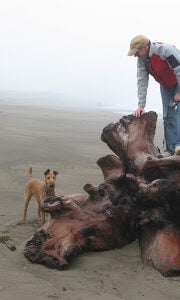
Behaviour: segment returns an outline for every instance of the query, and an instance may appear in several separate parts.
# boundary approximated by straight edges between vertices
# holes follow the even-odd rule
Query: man
[[[137,117],[144,113],[144,108],[146,103],[146,99],[149,77],[149,73],[154,77],[156,81],[160,83],[160,88],[162,100],[163,110],[164,132],[166,144],[165,156],[169,156],[175,154],[180,156],[180,50],[170,45],[163,43],[153,43],[146,37],[142,35],[138,35],[131,40],[128,56],[134,56],[138,58],[137,63],[137,75],[138,97],[139,101],[138,104],[138,108],[134,111],[133,115]]]

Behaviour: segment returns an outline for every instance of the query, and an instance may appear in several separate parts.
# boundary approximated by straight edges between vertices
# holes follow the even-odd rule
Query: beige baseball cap
[[[128,53],[128,56],[132,56],[135,55],[139,48],[140,48],[148,44],[151,41],[148,38],[142,35],[138,35],[136,36],[131,40],[130,45],[130,49]]]

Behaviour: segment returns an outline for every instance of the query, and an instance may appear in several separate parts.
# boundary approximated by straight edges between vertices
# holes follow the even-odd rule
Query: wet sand
[[[119,119],[120,115],[104,111],[100,111],[71,109],[60,108],[56,109],[46,107],[14,105],[1,102],[0,109],[1,145],[0,150],[0,189],[1,193],[0,206],[0,235],[9,235],[16,247],[15,251],[9,250],[4,244],[0,243],[0,261],[1,265],[0,280],[0,299],[5,300],[37,299],[90,300],[114,300],[118,299],[127,300],[139,300],[143,299],[150,300],[174,300],[180,298],[180,278],[165,278],[154,270],[143,266],[140,257],[140,253],[137,241],[123,248],[101,252],[87,253],[80,255],[67,270],[63,271],[54,270],[38,264],[32,264],[23,256],[23,250],[26,242],[40,225],[37,219],[37,203],[33,198],[29,205],[27,222],[22,222],[23,206],[23,196],[24,188],[28,178],[28,166],[33,166],[33,177],[43,179],[43,172],[48,168],[57,170],[61,173],[57,176],[56,190],[58,194],[84,193],[82,188],[85,183],[99,184],[104,179],[96,163],[99,158],[112,152],[100,139],[103,127],[110,123]],[[155,142],[162,149],[162,123],[159,119]]]

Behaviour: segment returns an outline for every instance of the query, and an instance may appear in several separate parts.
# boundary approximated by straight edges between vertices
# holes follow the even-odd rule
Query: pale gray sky
[[[72,97],[86,99],[82,101],[100,102],[113,105],[118,103],[122,106],[128,106],[133,109],[137,107],[136,84],[136,58],[127,56],[130,39],[137,34],[143,34],[147,36],[153,41],[167,42],[180,48],[179,22],[179,0],[166,1],[162,0],[153,0],[149,1],[141,0],[132,1],[128,0],[123,1],[118,0],[0,0],[0,90],[57,91]],[[148,95],[148,107],[159,107],[160,99],[158,84],[151,80]]]

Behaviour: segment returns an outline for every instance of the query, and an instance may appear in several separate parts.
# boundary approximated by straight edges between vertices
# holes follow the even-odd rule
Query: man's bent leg
[[[170,106],[170,101],[172,101],[174,97],[175,93],[176,95],[177,86],[176,86],[172,88],[167,88],[161,85],[160,84],[160,89],[162,98],[163,112],[164,129],[164,133],[166,144],[166,151],[167,151],[172,154],[174,153],[174,149],[176,144],[177,132],[177,113],[175,105],[174,107]]]
[[[180,102],[177,102],[176,108],[177,118],[177,133],[175,147],[175,154],[180,155]]]

